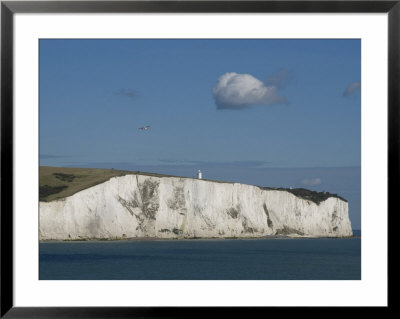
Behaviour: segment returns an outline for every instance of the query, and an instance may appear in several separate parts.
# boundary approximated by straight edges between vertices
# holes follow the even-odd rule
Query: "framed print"
[[[254,308],[283,307],[293,311],[315,307],[389,307],[388,238],[389,212],[397,209],[393,191],[398,187],[399,137],[399,28],[400,6],[396,1],[1,1],[1,137],[1,317],[188,317],[195,311],[206,315],[210,311],[222,315],[228,306],[245,315]]]

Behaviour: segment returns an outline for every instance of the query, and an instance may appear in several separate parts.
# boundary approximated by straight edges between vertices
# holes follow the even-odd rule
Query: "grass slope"
[[[41,166],[39,168],[39,200],[48,202],[54,200],[64,198],[72,195],[80,191],[104,182],[113,177],[131,174],[138,174],[147,176],[162,177],[170,177],[187,178],[185,177],[136,171],[105,169],[62,167]]]
[[[147,176],[162,177],[167,177],[190,178],[186,177],[134,171],[107,169],[79,168],[40,166],[39,171],[39,200],[48,202],[54,200],[64,198],[72,195],[80,191],[104,182],[113,177],[131,174],[138,174]],[[301,198],[312,201],[318,204],[330,197],[335,197],[347,201],[336,194],[325,192],[320,192],[312,191],[301,188],[294,189],[282,188],[259,187],[264,190],[274,190],[287,191]],[[204,181],[208,181],[222,183],[232,183],[220,181],[204,179]]]
[[[115,176],[122,176],[133,172],[117,170],[103,169],[79,168],[55,167],[41,166],[39,169],[39,201],[50,201],[70,196],[82,190],[104,182]]]

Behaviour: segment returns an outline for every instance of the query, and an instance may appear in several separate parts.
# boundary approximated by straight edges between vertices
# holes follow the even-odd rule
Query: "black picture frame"
[[[276,0],[274,1],[1,1],[1,283],[1,317],[10,318],[156,318],[171,318],[213,315],[218,316],[225,316],[228,310],[223,307],[212,308],[204,307],[195,309],[191,307],[155,307],[151,308],[137,307],[14,307],[13,298],[13,134],[13,17],[15,13],[94,13],[141,12],[182,13],[242,12],[253,13],[259,12],[280,13],[388,13],[388,115],[388,218],[398,211],[397,190],[399,186],[399,158],[400,130],[398,124],[399,119],[400,84],[400,1],[371,1],[367,0],[351,1],[284,1]],[[311,310],[306,307],[292,307],[288,309],[298,316]],[[235,315],[249,316],[249,308],[243,307],[234,310]],[[389,309],[391,304],[389,296],[388,306],[380,309]],[[388,233],[393,234],[388,227]]]

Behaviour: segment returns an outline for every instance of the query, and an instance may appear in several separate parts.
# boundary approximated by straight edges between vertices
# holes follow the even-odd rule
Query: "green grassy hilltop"
[[[39,166],[39,200],[48,202],[54,200],[64,198],[72,195],[78,192],[106,181],[113,177],[131,174],[138,174],[147,176],[162,177],[172,177],[187,178],[185,177],[136,171],[108,169],[82,168],[64,167]]]

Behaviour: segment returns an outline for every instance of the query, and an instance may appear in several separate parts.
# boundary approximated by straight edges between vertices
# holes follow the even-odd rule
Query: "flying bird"
[[[139,130],[147,130],[151,127],[149,126],[143,126],[145,127],[140,127]]]

